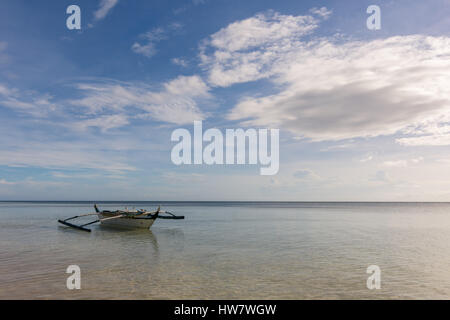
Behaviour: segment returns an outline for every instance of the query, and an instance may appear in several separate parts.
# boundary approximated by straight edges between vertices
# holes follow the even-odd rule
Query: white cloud
[[[13,181],[8,181],[4,179],[0,179],[0,186],[4,186],[13,187],[15,186],[19,188],[19,192],[23,190],[24,188],[33,187],[31,188],[37,187],[41,188],[52,187],[60,187],[68,185],[66,184],[68,183],[53,181],[37,181],[30,177],[27,178],[23,180]]]
[[[450,72],[450,61],[444,57],[450,53],[450,39],[419,36],[404,36],[366,42],[348,42],[343,44],[335,43],[325,39],[298,46],[278,62],[273,64],[273,70],[278,73],[271,81],[283,88],[279,93],[263,97],[249,97],[242,99],[229,115],[230,120],[243,120],[246,125],[266,125],[280,127],[313,140],[335,140],[393,134],[424,120],[437,117],[448,112],[450,105],[450,87],[444,74]]]
[[[94,127],[100,128],[102,132],[126,126],[133,120],[140,119],[151,119],[166,123],[179,124],[191,123],[195,120],[202,120],[206,118],[206,114],[202,112],[198,105],[211,98],[208,87],[199,76],[180,76],[157,87],[141,83],[121,82],[110,80],[102,80],[79,83],[75,86],[78,91],[79,98],[68,100],[56,100],[48,94],[41,94],[31,91],[21,90],[0,84],[0,107],[10,108],[16,112],[28,115],[32,120],[47,121],[54,126],[62,126],[79,131]]]
[[[167,38],[166,30],[160,27],[151,30],[139,36],[147,41],[143,44],[138,43],[140,42],[136,42],[131,46],[132,51],[138,54],[141,54],[148,58],[152,57],[157,52],[155,43]]]
[[[89,127],[97,127],[101,129],[101,131],[105,132],[111,129],[121,127],[129,124],[127,116],[120,114],[110,115],[101,116],[96,118],[80,121],[73,124],[73,127],[78,128],[83,130]]]
[[[112,153],[108,153],[103,150],[96,150],[95,146],[90,146],[86,144],[69,143],[53,143],[50,145],[43,143],[24,144],[11,149],[3,149],[0,155],[0,165],[13,166],[18,166],[36,167],[58,169],[70,168],[85,169],[94,169],[113,172],[133,171],[137,170],[132,166],[126,164],[126,159],[121,160],[119,156]]]
[[[55,172],[50,172],[50,175],[55,178],[60,179],[71,179],[69,180],[78,179],[86,179],[90,180],[95,179],[101,179],[105,178],[114,179],[124,179],[127,177],[124,175],[118,174],[114,174],[102,173],[104,174],[96,173],[82,173],[85,171],[75,171],[63,172],[53,171]]]
[[[317,21],[311,16],[298,16],[284,15],[274,12],[270,12],[265,14],[257,14],[256,16],[240,21],[234,22],[211,36],[210,41],[210,45],[217,50],[224,50],[222,51],[216,51],[216,57],[220,59],[220,55],[232,52],[248,50],[248,49],[280,43],[278,41],[291,40],[301,37],[317,28]]]
[[[190,8],[193,5],[194,6],[202,5],[207,3],[207,0],[192,0],[192,5],[190,3],[185,1],[183,6],[180,7],[173,10],[174,14],[177,15],[184,12]]]
[[[204,82],[197,76],[180,76],[175,79],[164,84],[162,89],[157,91],[143,84],[129,83],[106,82],[100,83],[86,83],[78,85],[78,89],[82,91],[83,97],[69,102],[73,105],[88,108],[88,114],[93,115],[102,115],[111,113],[131,116],[141,118],[151,118],[158,121],[169,123],[180,124],[191,123],[195,120],[200,120],[205,118],[205,116],[198,107],[197,103],[203,99],[209,98],[208,88]],[[127,122],[124,117],[108,117],[108,123],[114,127],[127,124]],[[90,126],[97,124],[101,127],[104,126],[104,117],[96,120],[91,120],[84,123]]]
[[[396,141],[400,144],[407,146],[421,146],[425,145],[432,146],[441,146],[450,145],[450,113],[446,113],[435,117],[431,117],[430,119],[409,128],[404,132],[408,137],[398,138]]]
[[[0,84],[0,95],[8,97],[14,95],[16,92],[16,90],[10,88],[2,84]]]
[[[252,81],[268,77],[274,74],[272,64],[290,49],[292,43],[298,42],[300,38],[310,33],[318,27],[319,20],[310,15],[302,16],[283,15],[270,11],[271,12],[258,14],[253,17],[240,21],[235,22],[215,33],[202,44],[200,56],[203,68],[208,71],[208,79],[211,85],[225,87],[238,83]]]
[[[232,23],[211,36],[201,47],[202,66],[206,72],[211,85],[225,87],[238,83],[267,79],[278,92],[270,95],[244,96],[226,117],[230,120],[239,120],[245,126],[264,126],[282,128],[297,137],[309,138],[314,141],[331,141],[362,137],[372,137],[399,133],[408,135],[397,140],[400,144],[409,145],[426,144],[441,145],[450,143],[450,126],[443,125],[450,122],[450,38],[415,35],[394,37],[369,41],[349,40],[338,36],[305,40],[305,35],[311,34],[332,12],[324,8],[311,8],[312,16],[291,16],[270,12]]]
[[[43,117],[47,116],[49,112],[55,111],[57,107],[55,103],[51,101],[53,97],[47,94],[41,94],[34,92],[27,91],[23,92],[15,88],[11,88],[7,86],[0,84],[0,106],[6,107],[14,110],[18,112],[32,115],[36,117]]]
[[[310,10],[311,13],[319,16],[325,19],[328,19],[331,14],[332,14],[332,10],[330,10],[325,7],[317,8],[315,7],[311,9]]]
[[[146,39],[149,41],[156,41],[154,42],[160,41],[167,38],[167,35],[165,30],[161,27],[157,27],[141,35],[141,37]]]
[[[168,93],[179,96],[190,96],[194,97],[201,96],[207,96],[209,90],[207,86],[200,77],[196,76],[179,76],[179,77],[163,85]]]
[[[415,137],[405,138],[396,139],[397,142],[403,145],[408,146],[446,146],[450,145],[450,134],[446,134],[448,135],[431,135]]]
[[[94,12],[94,16],[96,20],[100,20],[104,19],[111,10],[117,5],[118,1],[119,0],[101,0],[99,4],[99,8]]]
[[[142,45],[137,42],[136,42],[131,46],[132,51],[138,54],[144,55],[145,57],[149,58],[156,54],[156,51],[154,43],[149,43]]]
[[[185,60],[181,58],[173,58],[171,61],[173,64],[178,65],[182,67],[186,67],[188,66],[188,62]]]
[[[275,94],[243,97],[227,116],[228,120],[239,120],[242,125],[282,128],[297,137],[309,138],[314,141],[339,140],[362,137],[371,137],[400,133],[409,135],[396,141],[405,145],[430,144],[447,144],[450,140],[450,130],[444,124],[450,120],[450,38],[417,35],[399,36],[369,41],[356,41],[338,37],[303,39],[317,28],[321,20],[329,16],[330,12],[325,8],[311,10],[315,16],[289,16],[276,13],[262,14],[233,23],[209,37],[201,48],[202,65],[207,74],[210,85],[226,87],[238,83],[266,79],[272,83]],[[427,131],[423,136],[417,137],[426,124]]]
[[[170,33],[176,32],[182,29],[183,25],[179,23],[175,22],[170,24],[167,28],[158,27],[151,30],[145,33],[140,35],[139,37],[144,39],[145,41],[141,43],[137,42],[134,43],[131,48],[133,52],[144,55],[145,57],[150,58],[157,53],[156,44],[157,43],[168,38]]]

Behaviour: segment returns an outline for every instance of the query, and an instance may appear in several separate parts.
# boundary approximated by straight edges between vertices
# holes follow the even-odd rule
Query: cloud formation
[[[297,42],[301,37],[311,33],[318,27],[319,20],[312,15],[300,16],[284,15],[270,11],[244,20],[235,22],[220,30],[209,37],[201,46],[200,56],[203,68],[207,71],[209,83],[214,86],[225,87],[235,84],[266,78],[274,74],[273,65],[276,60],[288,51],[291,44]]]
[[[237,120],[247,126],[265,126],[282,128],[295,135],[315,141],[347,139],[361,137],[372,137],[397,133],[413,137],[400,138],[397,142],[408,145],[430,142],[449,143],[450,129],[445,123],[450,121],[450,38],[417,35],[399,36],[369,41],[358,41],[335,37],[306,39],[330,13],[326,8],[310,10],[315,15],[305,16],[289,16],[276,13],[258,14],[251,18],[235,22],[212,35],[201,48],[202,65],[207,74],[209,83],[214,86],[226,87],[239,83],[266,79],[273,84],[276,94],[243,97],[227,116],[229,120]]]
[[[189,64],[185,59],[181,58],[174,58],[170,61],[174,64],[185,68],[186,66],[187,68]]]
[[[97,21],[100,20],[104,19],[108,14],[117,4],[119,0],[101,0],[99,4],[99,8],[94,12],[94,16]]]
[[[191,123],[195,120],[203,120],[205,116],[198,107],[198,102],[209,97],[208,86],[197,76],[180,76],[163,84],[161,89],[157,90],[141,83],[112,82],[112,81],[78,84],[77,88],[81,91],[82,97],[69,101],[73,106],[84,107],[88,115],[95,116],[95,120],[91,119],[78,123],[78,127],[98,126],[104,130],[129,124],[127,118],[147,118],[167,123],[180,124]]]
[[[142,41],[136,42],[132,45],[131,50],[136,53],[144,56],[150,58],[157,53],[156,44],[157,43],[168,38],[170,33],[180,30],[182,27],[182,25],[178,23],[172,23],[166,28],[158,27],[151,30],[145,33],[140,35],[140,38],[145,39]]]
[[[31,115],[35,117],[45,117],[48,113],[56,110],[57,108],[56,104],[52,100],[53,96],[46,94],[40,94],[35,92],[29,91],[23,92],[16,88],[12,88],[0,83],[0,106],[6,107],[11,109],[17,112]]]
[[[116,152],[111,151],[100,150],[96,147],[87,143],[59,143],[55,142],[50,145],[47,143],[42,143],[34,141],[33,143],[25,142],[20,145],[13,148],[3,148],[0,158],[0,165],[7,166],[39,167],[43,168],[64,169],[76,168],[79,169],[92,169],[119,173],[127,171],[135,171],[136,168],[128,164],[126,158]]]

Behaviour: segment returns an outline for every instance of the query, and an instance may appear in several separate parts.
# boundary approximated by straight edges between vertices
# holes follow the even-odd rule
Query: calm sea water
[[[2,202],[0,206],[0,299],[260,299],[450,299],[450,204],[438,203],[203,203],[162,203],[164,209],[186,216],[186,220],[157,220],[150,230],[131,231],[92,226],[92,233],[86,233],[57,225],[57,219],[92,211],[92,203],[16,203]],[[67,290],[66,285],[66,267],[75,264],[81,267],[81,290]],[[381,290],[368,290],[366,286],[367,275],[366,270],[369,265],[378,265],[381,269]],[[156,203],[101,203],[101,208],[110,209],[128,207],[155,209]]]

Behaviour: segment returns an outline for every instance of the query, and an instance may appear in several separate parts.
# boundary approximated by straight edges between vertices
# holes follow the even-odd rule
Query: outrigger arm
[[[169,216],[162,216],[160,215],[156,218],[163,219],[183,219],[186,217],[182,216],[177,216],[172,213],[168,211],[160,211],[160,213],[165,213],[171,215]]]
[[[67,226],[75,228],[83,231],[90,232],[92,231],[84,226],[86,226],[99,222],[109,220],[120,218],[126,216],[124,215],[119,215],[96,220],[82,225],[77,225],[70,223],[66,222],[69,220],[84,216],[95,215],[98,213],[94,213],[92,214],[88,214],[77,216],[72,217],[64,220],[58,220],[58,222]]]

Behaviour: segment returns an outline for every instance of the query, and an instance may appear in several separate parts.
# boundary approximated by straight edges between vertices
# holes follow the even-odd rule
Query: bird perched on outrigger
[[[132,211],[124,210],[108,211],[106,210],[100,211],[95,203],[94,208],[96,212],[92,213],[84,214],[68,218],[64,220],[58,220],[58,222],[67,226],[88,232],[92,231],[85,226],[100,222],[100,223],[105,225],[134,228],[142,228],[149,229],[156,219],[184,219],[184,216],[177,216],[170,212],[166,211],[161,211],[159,206],[157,210],[153,212],[150,212],[143,209]],[[98,219],[84,224],[78,225],[68,222],[75,219],[93,215],[97,215]]]

